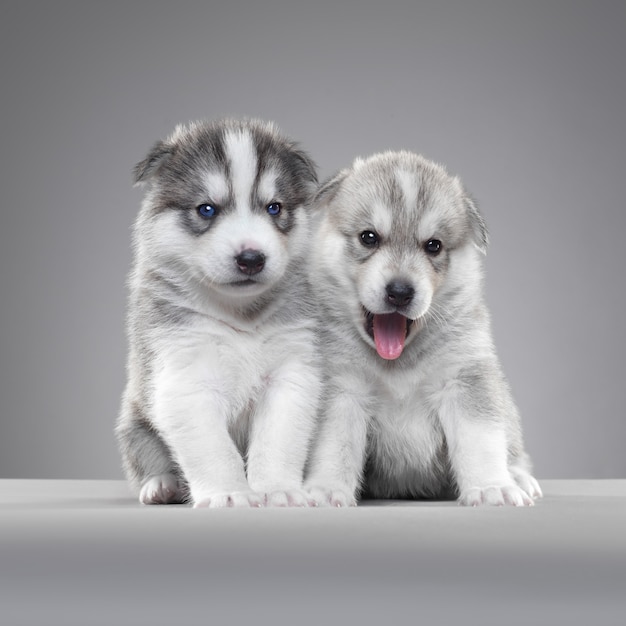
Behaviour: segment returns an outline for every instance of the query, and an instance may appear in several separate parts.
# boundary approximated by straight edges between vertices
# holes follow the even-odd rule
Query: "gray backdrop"
[[[0,370],[0,477],[122,478],[112,430],[124,381],[124,315],[131,225],[142,195],[131,187],[130,170],[156,139],[169,133],[178,121],[245,115],[272,119],[310,150],[325,177],[360,155],[390,148],[415,150],[448,165],[478,199],[493,237],[487,260],[487,290],[499,351],[523,415],[527,443],[539,477],[626,477],[624,394],[624,292],[626,212],[624,206],[626,11],[624,2],[400,2],[282,1],[178,3],[20,2],[3,2],[0,48],[1,85]]]

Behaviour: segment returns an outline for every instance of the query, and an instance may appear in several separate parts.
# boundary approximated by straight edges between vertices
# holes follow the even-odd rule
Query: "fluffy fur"
[[[196,506],[307,505],[302,486],[303,470],[315,422],[320,385],[311,298],[306,273],[309,221],[307,205],[316,187],[316,169],[310,158],[272,125],[256,121],[227,121],[179,126],[168,140],[158,142],[135,170],[135,181],[148,187],[134,230],[134,265],[130,276],[128,381],[117,426],[117,434],[127,476],[144,504],[190,501]]]
[[[519,416],[493,347],[488,314],[482,294],[482,257],[487,245],[487,232],[481,215],[457,178],[450,176],[442,167],[410,152],[385,153],[355,163],[324,184],[317,196],[319,226],[311,269],[321,309],[320,320],[326,375],[322,422],[307,473],[306,485],[314,501],[321,505],[353,505],[361,493],[377,498],[458,498],[461,504],[530,505],[541,493],[524,451]]]

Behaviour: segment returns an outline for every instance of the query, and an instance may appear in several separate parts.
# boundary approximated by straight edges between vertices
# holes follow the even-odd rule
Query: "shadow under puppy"
[[[361,492],[376,498],[459,498],[460,504],[529,505],[542,493],[536,480],[531,476],[529,459],[524,451],[519,416],[493,346],[488,312],[482,295],[482,258],[487,246],[487,230],[476,206],[459,181],[440,166],[409,152],[389,152],[358,160],[323,185],[316,199],[319,226],[312,262],[312,274],[321,309],[321,328],[326,377],[322,420],[307,471],[306,485],[313,500],[322,505],[353,505]]]
[[[158,142],[134,171],[136,182],[149,185],[134,230],[134,265],[130,276],[128,378],[116,431],[127,476],[144,504],[191,502],[196,506],[306,506],[302,483],[304,465],[316,419],[320,380],[311,292],[306,276],[309,218],[306,206],[316,188],[316,169],[310,157],[268,123],[250,120],[180,125],[167,140]]]

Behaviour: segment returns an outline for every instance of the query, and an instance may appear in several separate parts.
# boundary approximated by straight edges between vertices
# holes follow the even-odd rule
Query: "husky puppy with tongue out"
[[[377,498],[457,498],[462,505],[531,505],[542,491],[530,472],[530,462],[524,450],[518,413],[493,347],[488,312],[482,295],[482,258],[487,245],[487,231],[480,213],[457,177],[452,177],[440,166],[409,152],[389,152],[356,161],[322,186],[316,198],[319,225],[312,264],[322,314],[321,333],[326,366],[325,396],[321,424],[308,466],[306,484],[311,500],[319,505],[353,505],[361,495]]]

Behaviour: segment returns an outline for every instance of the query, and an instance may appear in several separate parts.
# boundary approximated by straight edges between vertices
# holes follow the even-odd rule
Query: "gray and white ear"
[[[167,161],[173,153],[173,148],[172,144],[162,141],[158,141],[152,148],[144,159],[137,164],[133,169],[133,180],[136,185],[146,182],[157,174],[159,170]]]
[[[465,193],[464,196],[464,203],[468,212],[469,222],[476,247],[484,254],[486,254],[489,240],[488,232],[486,224],[479,210],[476,202],[469,194]]]
[[[299,182],[298,185],[301,189],[307,205],[309,205],[316,192],[318,184],[317,169],[317,165],[313,160],[305,151],[298,148],[294,145],[291,149],[290,159],[291,163],[291,168]]]
[[[318,181],[317,170],[317,165],[309,155],[303,150],[294,148],[293,153],[294,159],[295,157],[298,173],[300,178],[313,185],[317,185]]]
[[[314,206],[320,206],[325,205],[331,202],[336,195],[345,179],[349,175],[349,170],[344,169],[325,181],[318,189],[314,199]]]

